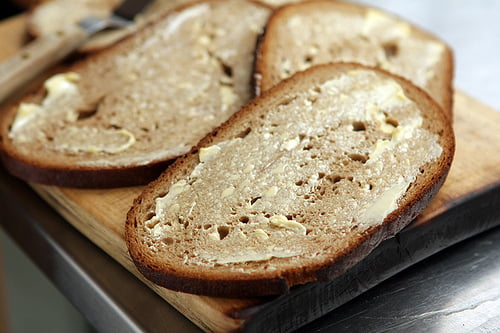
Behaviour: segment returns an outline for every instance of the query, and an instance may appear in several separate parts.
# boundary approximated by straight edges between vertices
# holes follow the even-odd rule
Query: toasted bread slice
[[[66,186],[89,187],[105,187],[144,184],[158,176],[169,161],[189,151],[194,145],[248,101],[252,93],[250,85],[255,44],[270,12],[268,8],[250,1],[206,1],[189,6],[172,13],[129,38],[76,64],[67,71],[50,78],[35,94],[28,96],[2,114],[0,121],[1,150],[4,163],[11,173],[28,181]]]
[[[447,175],[454,152],[454,137],[449,120],[437,103],[424,92],[406,80],[381,70],[356,64],[340,63],[313,67],[278,84],[245,106],[218,129],[204,139],[188,154],[178,159],[137,198],[127,217],[126,240],[130,254],[140,272],[151,281],[168,288],[185,292],[231,297],[267,295],[285,293],[293,286],[313,281],[326,281],[340,275],[361,260],[383,240],[394,235],[417,216],[435,195]]]
[[[260,41],[257,53],[255,80],[257,94],[268,89],[280,81],[296,72],[317,64],[343,61],[354,62],[379,67],[406,78],[427,91],[443,108],[448,114],[452,115],[452,92],[453,58],[451,49],[441,40],[404,20],[377,9],[340,1],[314,0],[284,6],[275,11],[269,20],[265,33]]]

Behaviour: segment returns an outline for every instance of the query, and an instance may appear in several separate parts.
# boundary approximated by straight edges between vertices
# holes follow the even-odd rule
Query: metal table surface
[[[199,329],[72,227],[24,183],[10,176],[0,167],[0,219],[2,227],[89,321],[99,332],[198,332]],[[453,246],[404,271],[300,330],[304,332],[394,332],[398,331],[425,332],[500,332],[500,229],[498,227]],[[500,99],[496,98],[500,91],[500,1],[434,1],[434,0],[391,1],[361,1],[398,14],[434,33],[449,43],[455,51],[455,86],[484,103],[500,111]]]

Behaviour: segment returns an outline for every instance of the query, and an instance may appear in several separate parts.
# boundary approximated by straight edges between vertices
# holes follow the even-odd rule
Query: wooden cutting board
[[[202,329],[206,331],[224,332],[237,330],[282,332],[295,329],[323,315],[412,264],[459,241],[500,224],[500,113],[482,104],[460,91],[455,96],[454,121],[457,145],[455,159],[447,180],[435,199],[419,218],[396,237],[385,241],[368,257],[345,275],[329,283],[314,283],[298,287],[285,296],[247,299],[229,299],[193,295],[170,291],[146,281],[137,271],[128,254],[124,239],[124,226],[125,216],[133,200],[141,191],[143,187],[135,187],[115,189],[84,190],[31,184],[37,192],[76,228]],[[25,30],[25,17],[21,15],[0,23],[0,60],[9,56],[27,41]]]

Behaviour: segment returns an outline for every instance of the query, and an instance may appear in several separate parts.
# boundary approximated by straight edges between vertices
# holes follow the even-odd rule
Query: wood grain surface
[[[139,274],[128,255],[124,239],[124,227],[125,217],[134,199],[141,191],[143,187],[97,190],[64,188],[31,184],[34,190],[50,204],[77,229],[192,321],[205,331],[227,332],[242,329],[248,319],[272,308],[273,304],[278,304],[273,298],[229,299],[200,296],[174,292],[157,286],[147,281]],[[457,92],[455,96],[454,123],[456,138],[456,155],[449,176],[435,199],[420,217],[407,228],[407,233],[414,229],[425,230],[425,226],[447,211],[464,203],[489,189],[500,186],[500,133],[497,128],[500,123],[500,113],[484,105],[461,92]],[[26,42],[25,25],[25,17],[21,15],[0,23],[0,39],[2,43],[0,50],[0,60],[9,56]],[[320,311],[321,304],[317,304],[318,308],[313,317],[323,315],[328,309]],[[295,297],[292,292],[284,297]]]

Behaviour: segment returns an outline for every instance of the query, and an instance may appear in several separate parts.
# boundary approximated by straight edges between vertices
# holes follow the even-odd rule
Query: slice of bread
[[[285,293],[292,286],[318,280],[325,281],[340,275],[362,259],[384,239],[394,235],[417,216],[435,195],[447,175],[454,152],[454,137],[449,120],[437,103],[424,92],[405,79],[390,74],[385,71],[356,64],[341,63],[315,66],[280,83],[252,101],[211,134],[203,139],[190,153],[178,159],[135,200],[126,220],[126,240],[131,257],[142,274],[153,282],[168,288],[185,292],[231,297],[240,296],[256,296]]]
[[[86,16],[91,15],[99,17],[105,17],[109,15],[113,9],[120,4],[121,0],[108,0],[104,1],[90,0],[46,0],[39,3],[33,3],[34,8],[29,12],[27,29],[32,36],[37,37],[59,31],[66,25],[71,24],[75,24]],[[95,52],[107,47],[127,36],[133,33],[143,25],[156,18],[163,15],[167,12],[183,5],[196,2],[198,0],[155,0],[136,16],[135,24],[125,29],[115,29],[102,31],[94,35],[85,42],[77,51],[85,53]],[[258,2],[271,7],[277,7],[285,4],[305,0],[259,0]]]
[[[296,72],[317,64],[342,61],[354,62],[379,67],[404,77],[425,90],[452,116],[452,92],[453,58],[451,50],[443,41],[401,19],[377,9],[340,1],[316,0],[287,5],[276,10],[269,20],[265,33],[261,39],[258,47],[254,82],[257,94],[268,89],[280,81]]]
[[[251,82],[253,58],[256,40],[267,20],[271,9],[250,1],[214,1],[201,2],[172,13],[129,38],[72,66],[67,72],[56,75],[45,82],[45,86],[1,114],[0,122],[1,155],[7,169],[15,175],[29,181],[65,186],[88,187],[108,187],[144,184],[158,176],[170,160],[189,151],[196,143],[246,103],[252,95]]]

